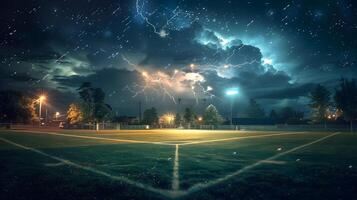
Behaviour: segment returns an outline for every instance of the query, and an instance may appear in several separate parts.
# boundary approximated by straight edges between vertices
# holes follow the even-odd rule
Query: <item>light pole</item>
[[[231,112],[230,125],[233,125],[233,104],[234,96],[238,94],[238,89],[236,88],[228,88],[230,89],[226,90],[226,95],[230,97],[231,99]]]
[[[39,126],[41,126],[41,120],[42,106],[42,102],[47,98],[43,95],[42,94],[39,98]]]

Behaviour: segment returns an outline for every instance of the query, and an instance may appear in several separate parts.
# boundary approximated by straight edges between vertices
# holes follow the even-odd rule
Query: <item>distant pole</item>
[[[178,107],[177,113],[180,113],[181,105],[181,103],[182,99],[180,98],[178,98],[178,105],[177,109]]]
[[[40,97],[39,104],[39,126],[41,126],[41,120],[42,106],[42,100]]]
[[[42,108],[42,104],[43,100],[44,100],[47,98],[43,95],[41,95],[38,100],[39,102],[39,126],[41,126],[41,122]]]
[[[182,98],[178,98],[178,101],[177,112],[179,115],[181,108],[181,104]],[[179,127],[182,127],[181,121],[183,120],[179,119]]]
[[[233,102],[234,98],[233,97],[238,94],[238,89],[236,88],[231,88],[226,91],[226,95],[231,97],[231,114],[230,119],[231,117],[230,124],[231,125],[233,125]]]
[[[143,109],[141,107],[142,105],[140,100],[139,102],[139,125],[141,123],[142,119],[142,113],[141,109]]]
[[[48,109],[46,107],[45,112],[45,123],[47,126],[47,122],[48,118],[47,119],[48,115]]]
[[[231,98],[231,116],[230,125],[233,125],[233,98]]]
[[[206,106],[207,108],[206,104],[207,100],[206,98],[203,98],[203,108],[202,113],[206,112],[205,111]]]

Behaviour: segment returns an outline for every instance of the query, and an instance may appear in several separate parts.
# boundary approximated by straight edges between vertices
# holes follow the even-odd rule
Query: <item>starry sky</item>
[[[91,81],[95,87],[101,87],[107,94],[106,100],[118,114],[136,115],[138,102],[142,102],[144,108],[156,106],[160,112],[174,111],[180,107],[191,106],[199,113],[210,103],[215,104],[223,115],[229,113],[230,98],[224,92],[229,88],[237,88],[239,92],[234,98],[236,114],[240,115],[250,98],[256,99],[267,112],[285,106],[292,106],[307,113],[308,94],[316,84],[322,84],[333,91],[341,77],[350,78],[357,77],[356,59],[357,49],[357,9],[351,0],[303,0],[287,1],[259,0],[253,1],[223,0],[218,1],[206,0],[47,0],[11,0],[0,6],[0,90],[11,89],[24,91],[36,94],[43,91],[47,94],[52,106],[56,109],[64,111],[69,103],[78,100],[76,89],[85,81]]]

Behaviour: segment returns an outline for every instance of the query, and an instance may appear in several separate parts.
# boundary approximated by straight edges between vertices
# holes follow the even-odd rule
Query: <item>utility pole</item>
[[[141,123],[142,119],[142,110],[141,105],[142,107],[141,101],[139,101],[139,125]]]
[[[39,102],[40,100],[39,107],[39,128],[41,125],[41,120],[42,106],[42,100],[40,96]]]

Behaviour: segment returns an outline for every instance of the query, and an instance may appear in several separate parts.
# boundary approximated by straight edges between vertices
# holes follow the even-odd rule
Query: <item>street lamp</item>
[[[41,126],[41,119],[42,107],[42,103],[45,99],[46,101],[46,96],[42,95],[41,95],[38,100],[39,100],[39,126]]]
[[[230,125],[234,124],[233,123],[233,99],[235,98],[232,98],[238,94],[238,88],[230,88],[226,90],[226,95],[230,97],[231,97],[231,114]]]

